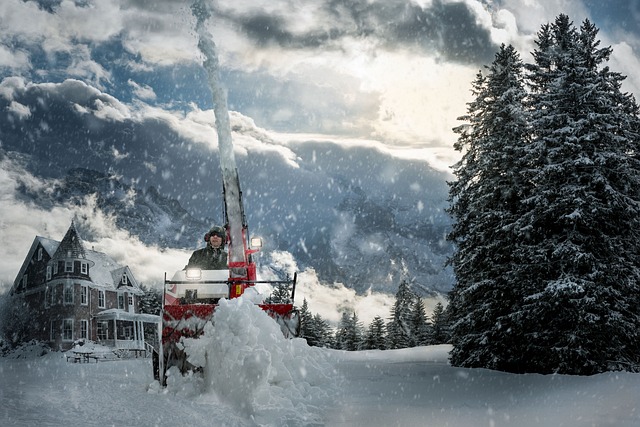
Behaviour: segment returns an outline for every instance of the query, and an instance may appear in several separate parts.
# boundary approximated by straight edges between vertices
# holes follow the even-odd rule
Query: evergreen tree
[[[343,312],[340,324],[336,334],[336,348],[344,350],[352,351],[361,350],[363,343],[363,328],[355,312],[353,312],[350,316],[348,312]]]
[[[313,322],[315,334],[317,340],[314,345],[319,347],[323,347],[330,348],[334,346],[333,339],[333,335],[332,330],[328,322],[324,319],[317,313],[313,318]]]
[[[411,333],[414,346],[419,346],[428,345],[431,334],[431,326],[427,317],[424,304],[422,298],[416,297],[414,305],[412,309],[411,318]]]
[[[301,323],[300,332],[300,338],[304,338],[309,346],[330,347],[332,342],[332,332],[329,323],[318,314],[314,315],[310,312],[306,298],[304,298],[300,311],[300,319]]]
[[[528,116],[525,107],[526,92],[524,80],[524,66],[513,46],[502,45],[486,75],[479,73],[473,85],[475,100],[468,104],[468,114],[460,118],[468,123],[454,130],[461,135],[454,148],[465,153],[454,169],[457,180],[450,184],[450,212],[456,221],[448,238],[456,244],[456,251],[450,259],[457,281],[450,295],[449,312],[453,322],[451,363],[458,366],[501,368],[504,361],[510,359],[510,350],[502,338],[513,320],[508,316],[520,305],[513,279],[518,276],[514,257],[518,242],[519,231],[516,226],[523,198],[528,195],[529,185],[522,177],[522,160],[529,136]]]
[[[286,304],[291,302],[291,291],[288,285],[284,284],[275,286],[273,290],[271,295],[265,300],[266,303],[271,304]]]
[[[315,336],[313,317],[308,308],[308,303],[305,297],[301,306],[300,313],[300,338],[306,339],[308,345],[312,346],[315,345],[317,340]]]
[[[382,350],[386,349],[386,343],[387,339],[386,334],[386,326],[383,319],[379,316],[375,316],[368,328],[365,341],[365,349],[378,349]]]
[[[435,307],[431,317],[432,321],[431,334],[429,338],[429,344],[433,345],[449,343],[450,339],[449,326],[447,319],[447,316],[442,304],[438,302]]]
[[[397,292],[395,296],[395,300],[394,305],[391,311],[391,319],[387,326],[387,347],[391,349],[407,348],[414,345],[413,340],[411,326],[411,316],[413,307],[417,297],[410,287],[408,282],[403,280],[400,284]]]
[[[640,210],[638,205],[639,167],[636,155],[639,141],[637,131],[638,113],[634,99],[620,92],[621,75],[601,67],[610,56],[611,48],[598,48],[597,29],[586,20],[578,32],[566,15],[560,15],[542,34],[530,68],[533,141],[525,157],[529,168],[523,172],[535,190],[526,200],[518,228],[527,231],[519,254],[522,271],[519,284],[523,289],[521,311],[512,315],[519,323],[523,346],[514,356],[511,369],[548,373],[592,374],[612,369],[638,369],[640,363],[638,349],[638,299],[639,291],[638,252]]]
[[[159,315],[161,311],[162,307],[162,292],[154,288],[149,287],[149,288],[142,284],[139,286],[144,293],[139,300],[139,309],[141,313]]]
[[[452,325],[452,365],[491,368],[517,372],[589,374],[615,369],[639,370],[640,366],[639,308],[640,166],[638,162],[638,108],[633,97],[620,91],[623,76],[604,67],[612,49],[598,47],[597,29],[586,20],[578,32],[566,15],[560,15],[553,24],[542,26],[527,77],[531,93],[526,99],[522,86],[521,63],[513,49],[502,46],[486,77],[480,74],[473,85],[476,100],[468,105],[467,125],[456,129],[461,135],[455,148],[466,151],[454,172],[458,180],[450,185],[450,212],[456,221],[449,237],[458,247],[451,259],[457,281],[451,293],[448,311]]]
[[[7,293],[0,295],[0,342],[4,338],[5,345],[9,348],[14,348],[26,342],[31,333],[32,328],[40,326],[33,324],[33,318],[31,315],[31,310],[22,295],[11,295]]]

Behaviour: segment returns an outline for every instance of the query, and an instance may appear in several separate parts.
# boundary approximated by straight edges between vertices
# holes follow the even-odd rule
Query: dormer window
[[[50,265],[49,264],[46,268],[46,279],[47,281],[51,280],[52,276],[52,269]]]
[[[123,274],[122,279],[122,283],[123,285],[127,285],[128,283],[128,279],[126,274]]]
[[[43,249],[41,248],[39,248],[37,258],[38,261],[41,261],[43,257]]]
[[[73,272],[73,261],[65,261],[65,272]]]
[[[86,262],[82,262],[81,265],[81,273],[83,274],[87,274],[88,272],[88,264]]]

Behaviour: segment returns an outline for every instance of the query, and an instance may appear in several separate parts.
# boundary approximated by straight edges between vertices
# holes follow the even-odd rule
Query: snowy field
[[[216,311],[215,324],[202,339],[185,343],[191,356],[205,364],[205,376],[185,378],[170,370],[167,389],[162,389],[152,379],[151,359],[108,360],[97,363],[70,363],[60,351],[38,357],[22,353],[19,358],[0,358],[0,426],[255,426],[457,426],[640,426],[640,374],[610,373],[587,377],[552,375],[514,375],[489,370],[452,368],[447,361],[448,346],[420,347],[406,350],[346,352],[308,347],[302,339],[286,340],[280,336],[274,322],[252,305],[238,300],[223,305]]]

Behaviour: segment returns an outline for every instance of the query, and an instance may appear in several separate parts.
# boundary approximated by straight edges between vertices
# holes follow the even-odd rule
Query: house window
[[[50,290],[50,297],[51,297],[50,301],[50,305],[52,305],[52,306],[56,304],[56,285],[53,285]]]
[[[51,341],[55,341],[57,337],[57,322],[55,321],[51,321],[50,324],[50,339]]]
[[[87,285],[82,285],[81,288],[81,304],[84,305],[88,305],[88,301],[89,289]]]
[[[47,288],[49,287],[45,288],[45,293],[44,304],[45,308],[48,308],[50,306],[51,298],[50,294],[51,292],[49,288]]]
[[[23,288],[25,288],[26,290],[28,278],[26,273],[25,275],[24,273],[22,280],[22,284]]]
[[[64,304],[72,304],[74,303],[74,299],[73,295],[74,285],[72,284],[65,284],[64,287],[63,297],[64,299]]]
[[[53,273],[54,275],[58,273],[58,264],[59,263],[55,262],[53,268]]]
[[[133,295],[128,295],[128,303],[129,309],[133,309],[132,308],[134,304],[134,299]]]
[[[122,279],[122,283],[123,285],[127,285],[128,283],[128,279],[126,274],[123,274]]]
[[[43,249],[41,248],[39,248],[37,258],[38,261],[41,261],[43,257]]]
[[[118,295],[118,308],[124,310],[124,294],[120,293]]]
[[[65,341],[69,341],[73,340],[73,319],[64,319],[63,322],[62,335],[62,339]]]
[[[87,274],[88,272],[88,264],[83,262],[82,264],[81,262],[81,273],[83,274]]]
[[[73,261],[65,261],[65,272],[73,272]]]
[[[51,280],[52,276],[52,270],[50,265],[49,264],[46,268],[46,279],[47,281]]]
[[[97,324],[97,339],[103,341],[108,339],[108,322],[106,321],[98,321]]]
[[[87,339],[89,339],[89,328],[88,321],[86,320],[81,320],[80,323],[81,328],[80,333],[80,338]]]
[[[98,293],[98,307],[101,308],[105,308],[105,291],[103,290],[99,290]]]

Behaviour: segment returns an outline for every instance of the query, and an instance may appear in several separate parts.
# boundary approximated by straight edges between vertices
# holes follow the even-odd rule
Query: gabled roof
[[[30,262],[33,258],[36,250],[39,244],[40,244],[51,258],[55,253],[60,243],[54,240],[39,236],[36,236],[33,241],[31,246],[15,279],[11,290],[11,294],[16,289]]]

